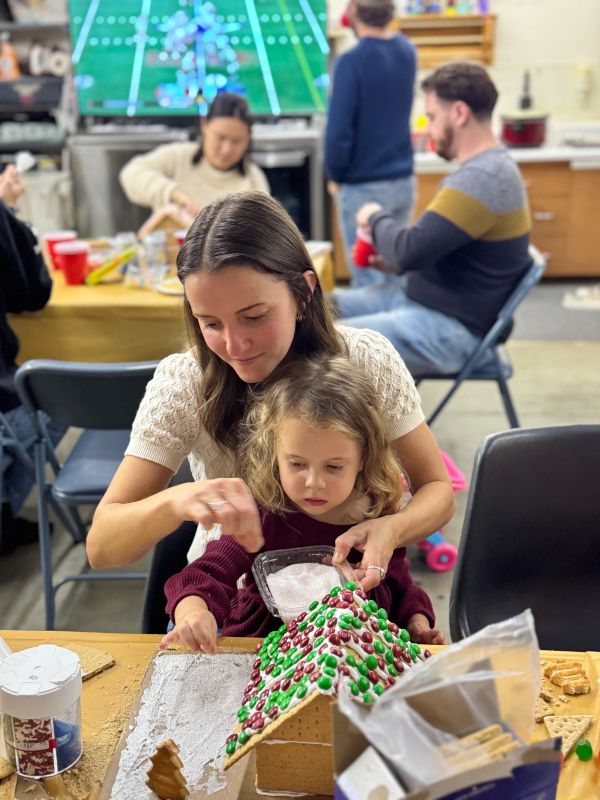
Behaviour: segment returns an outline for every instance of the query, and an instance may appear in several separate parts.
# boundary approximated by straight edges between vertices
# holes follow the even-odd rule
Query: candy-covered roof
[[[336,586],[319,601],[312,601],[308,610],[270,634],[259,644],[250,680],[244,692],[243,703],[237,713],[239,724],[226,742],[226,768],[238,760],[258,741],[273,733],[283,721],[317,698],[324,695],[335,696],[343,685],[358,702],[371,703],[393,685],[400,675],[431,654],[410,641],[409,632],[388,620],[386,611],[382,609],[351,581],[342,586]]]

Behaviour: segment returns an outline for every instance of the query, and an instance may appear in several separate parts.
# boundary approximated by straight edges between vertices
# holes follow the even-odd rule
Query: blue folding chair
[[[518,428],[520,425],[507,382],[513,374],[513,368],[504,344],[511,332],[513,323],[513,315],[516,309],[535,285],[541,280],[545,267],[545,259],[536,247],[530,246],[529,251],[532,261],[531,266],[518,283],[500,311],[495,321],[478,346],[458,372],[443,374],[430,373],[414,376],[417,387],[422,381],[437,380],[453,380],[452,385],[436,406],[426,422],[431,425],[464,381],[468,380],[485,381],[493,381],[497,383],[501,397],[511,428]]]
[[[53,583],[48,505],[54,508],[76,542],[84,542],[87,531],[78,511],[78,506],[97,504],[104,494],[123,456],[137,409],[158,362],[142,362],[105,364],[66,362],[50,360],[31,360],[21,366],[15,375],[16,388],[22,403],[31,416],[35,430],[33,446],[35,477],[38,490],[38,512],[41,568],[45,601],[46,630],[55,629],[55,592],[66,583],[75,581],[146,579],[146,573],[81,572]],[[60,464],[48,437],[41,411],[61,425],[85,429],[64,463]],[[45,470],[48,463],[55,478],[50,482],[46,481]]]

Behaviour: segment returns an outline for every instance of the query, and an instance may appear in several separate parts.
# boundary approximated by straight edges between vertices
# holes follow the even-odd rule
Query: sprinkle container
[[[314,546],[268,551],[261,553],[255,558],[252,569],[256,582],[264,602],[270,612],[279,617],[286,623],[307,609],[311,601],[318,599],[336,585],[342,585],[344,577],[338,568],[331,564],[335,548],[328,546]]]
[[[7,755],[19,775],[31,778],[47,778],[73,767],[82,754],[80,700],[82,681],[79,657],[68,649],[52,645],[41,645],[10,654],[0,666],[0,710]]]

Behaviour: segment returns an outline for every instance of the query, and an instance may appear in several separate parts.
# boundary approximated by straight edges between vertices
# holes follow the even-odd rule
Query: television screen
[[[74,70],[80,114],[103,116],[149,116],[202,115],[218,91],[230,91],[246,96],[253,114],[260,116],[304,114],[325,110],[327,82],[326,0],[220,0],[216,3],[190,0],[139,0],[135,14],[127,10],[132,4],[122,0],[70,0],[70,20]]]

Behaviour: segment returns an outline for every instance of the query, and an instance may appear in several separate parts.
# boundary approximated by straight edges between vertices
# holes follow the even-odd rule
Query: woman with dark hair
[[[263,172],[249,157],[252,120],[247,102],[240,96],[230,93],[221,93],[214,98],[206,117],[201,118],[201,142],[178,142],[161,146],[149,153],[134,157],[121,171],[119,177],[123,190],[131,202],[156,209],[169,203],[174,203],[183,208],[193,217],[207,204],[227,194],[255,190],[269,193],[269,185]]]
[[[268,378],[276,382],[278,371],[292,360],[321,354],[346,356],[370,377],[380,400],[386,434],[408,475],[413,498],[400,512],[356,524],[336,539],[337,556],[342,560],[354,546],[364,552],[364,563],[373,566],[362,584],[366,590],[379,584],[395,549],[424,538],[447,522],[453,511],[453,492],[436,443],[424,419],[414,384],[399,355],[381,334],[335,324],[299,231],[280,204],[265,194],[254,192],[227,196],[203,208],[193,224],[177,258],[178,274],[185,290],[184,309],[193,347],[187,352],[166,357],[159,365],[138,411],[126,455],[95,514],[87,542],[88,557],[94,568],[133,562],[186,520],[198,523],[207,531],[220,525],[251,551],[259,549],[262,536],[257,508],[246,484],[235,475],[235,457],[241,441],[242,421],[254,389]],[[195,482],[165,488],[187,456]],[[207,537],[192,549],[188,557],[197,558]]]

